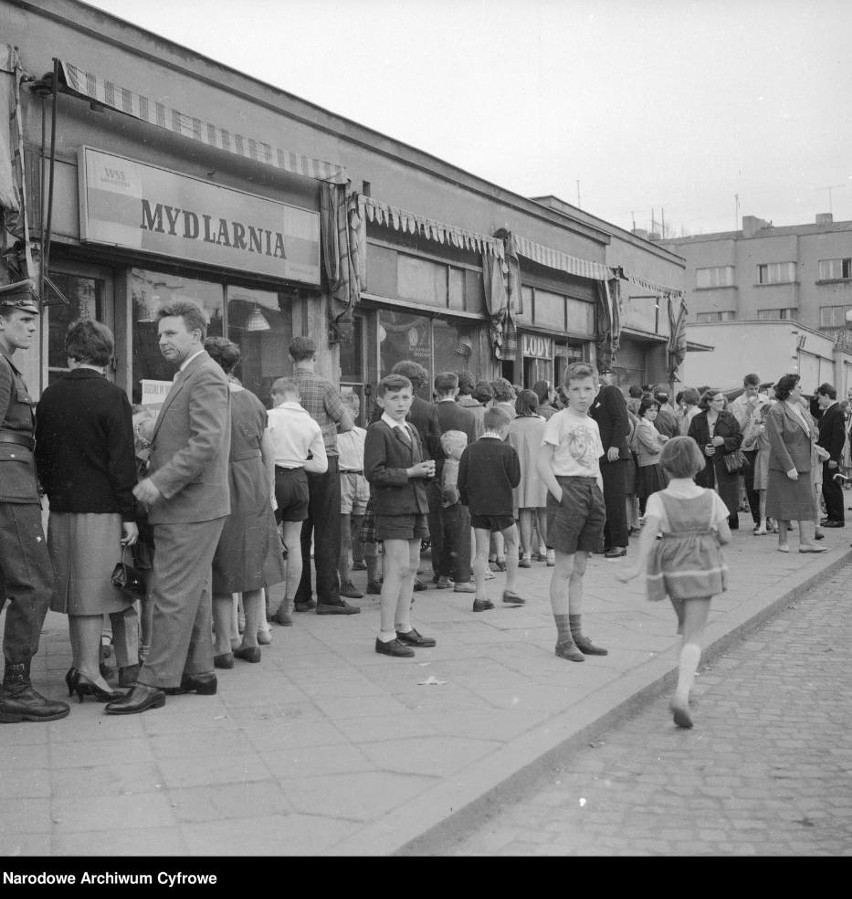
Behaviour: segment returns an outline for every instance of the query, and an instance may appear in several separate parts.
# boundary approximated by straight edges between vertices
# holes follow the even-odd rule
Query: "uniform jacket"
[[[149,510],[149,521],[153,524],[162,524],[207,521],[228,515],[230,511],[228,469],[230,445],[230,393],[227,378],[221,368],[206,352],[202,352],[179,374],[163,405],[153,429],[148,475],[162,495]]]
[[[407,431],[411,441],[409,445],[398,432],[384,421],[380,420],[370,424],[367,430],[364,452],[364,475],[370,483],[374,510],[377,516],[419,514],[427,514],[429,510],[426,486],[427,478],[408,478],[407,469],[429,457],[424,454],[417,428],[409,425]]]
[[[590,416],[597,422],[605,457],[610,447],[619,447],[619,459],[629,459],[630,455],[627,443],[627,437],[630,429],[629,424],[626,401],[620,389],[614,385],[608,385],[600,388],[590,410]]]
[[[0,349],[0,429],[14,432],[23,439],[34,439],[34,405],[21,373]],[[29,504],[40,504],[33,450],[17,443],[3,442],[0,434],[0,501]]]

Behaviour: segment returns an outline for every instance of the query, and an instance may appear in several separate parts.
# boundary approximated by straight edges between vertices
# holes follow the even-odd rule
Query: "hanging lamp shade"
[[[252,332],[267,331],[271,329],[271,326],[261,311],[259,307],[256,305],[246,321],[246,330]]]

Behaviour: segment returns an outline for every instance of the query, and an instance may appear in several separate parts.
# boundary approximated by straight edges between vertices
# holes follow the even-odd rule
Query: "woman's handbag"
[[[125,545],[122,551],[121,561],[115,567],[112,573],[111,578],[113,585],[130,598],[134,599],[146,596],[146,585],[142,576],[132,565],[125,562],[125,557],[129,547]]]
[[[722,459],[728,473],[735,473],[740,471],[748,465],[748,459],[741,450],[737,449],[731,453],[723,455]]]

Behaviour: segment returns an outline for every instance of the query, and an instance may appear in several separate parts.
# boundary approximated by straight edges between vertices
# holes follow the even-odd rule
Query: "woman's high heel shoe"
[[[83,674],[78,672],[77,678],[73,688],[77,695],[80,703],[84,701],[84,696],[92,696],[97,702],[107,702],[119,699],[123,697],[124,693],[120,691],[105,691]]]
[[[73,693],[80,675],[80,673],[77,668],[71,667],[68,671],[65,677],[65,681],[68,688],[68,693],[70,697]]]

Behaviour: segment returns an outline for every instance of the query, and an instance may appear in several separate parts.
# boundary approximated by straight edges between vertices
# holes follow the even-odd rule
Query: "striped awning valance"
[[[472,251],[490,253],[501,259],[504,257],[504,246],[501,240],[431,219],[381,202],[371,197],[361,196],[367,221],[378,223],[406,233],[418,234],[431,240]]]
[[[514,237],[518,254],[547,267],[572,274],[578,277],[601,281],[605,281],[612,277],[612,271],[607,265],[571,256],[557,250],[542,245],[514,233]]]
[[[60,61],[60,70],[67,89],[71,92],[98,102],[118,111],[214,148],[259,162],[295,174],[336,184],[345,184],[348,180],[343,167],[280,148],[269,143],[228,130],[182,112],[78,67],[68,62]]]
[[[629,273],[624,273],[624,278],[634,284],[655,294],[665,295],[682,296],[683,292],[681,289],[664,286]]]

